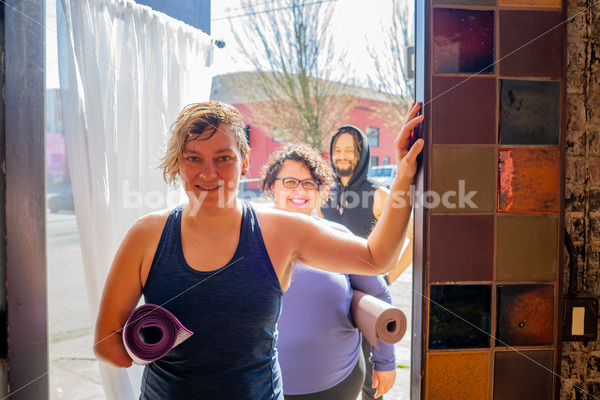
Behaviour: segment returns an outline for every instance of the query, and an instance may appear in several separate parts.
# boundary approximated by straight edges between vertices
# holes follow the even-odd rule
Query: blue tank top
[[[264,244],[256,213],[248,203],[243,201],[243,213],[238,246],[230,262],[221,268],[210,272],[197,271],[190,267],[184,258],[181,240],[181,219],[183,206],[176,207],[167,219],[143,292],[146,302],[163,306],[177,317],[183,325],[193,332],[193,336],[173,349],[165,357],[145,366],[140,399],[151,400],[233,399],[238,400],[283,400],[281,374],[276,351],[277,323],[281,310],[283,293]]]

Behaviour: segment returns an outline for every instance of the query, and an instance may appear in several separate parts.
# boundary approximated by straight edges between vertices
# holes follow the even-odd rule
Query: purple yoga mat
[[[144,304],[133,311],[129,317],[123,329],[123,333],[122,337],[125,348],[135,364],[141,365],[145,365],[161,358],[165,355],[173,348],[189,338],[193,333],[184,327],[174,315],[167,310],[159,306],[152,304]],[[141,329],[145,329],[143,333]]]

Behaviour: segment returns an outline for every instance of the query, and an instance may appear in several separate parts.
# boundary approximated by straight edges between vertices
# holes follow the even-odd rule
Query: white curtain
[[[124,235],[136,219],[149,212],[175,205],[183,200],[179,191],[170,190],[162,179],[162,173],[156,168],[165,149],[168,131],[180,110],[189,103],[208,100],[212,75],[210,68],[213,47],[207,35],[181,22],[130,1],[116,0],[63,0],[57,4],[58,44],[62,111],[68,158],[92,321],[95,321],[104,282],[113,257]],[[135,367],[119,370],[101,364],[101,373],[107,399],[130,400],[139,397],[141,369]]]

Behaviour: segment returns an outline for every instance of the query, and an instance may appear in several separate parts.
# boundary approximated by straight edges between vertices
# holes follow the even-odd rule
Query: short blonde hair
[[[206,140],[213,136],[217,130],[224,132],[223,125],[226,125],[233,134],[243,162],[249,154],[249,146],[245,130],[245,126],[240,113],[234,106],[215,101],[190,104],[181,111],[171,129],[172,133],[168,143],[166,153],[160,166],[163,172],[163,177],[168,184],[177,185],[179,176],[180,160],[185,144],[191,140],[197,140],[202,134],[208,133],[207,137],[200,140]]]

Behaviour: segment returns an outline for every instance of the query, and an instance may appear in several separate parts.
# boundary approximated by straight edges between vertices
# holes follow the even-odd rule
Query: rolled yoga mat
[[[142,365],[148,364],[161,358],[165,355],[173,348],[189,338],[193,333],[184,327],[176,317],[167,310],[159,306],[152,304],[144,304],[134,310],[129,317],[123,329],[122,337],[125,348],[135,364]]]
[[[355,325],[374,347],[378,348],[378,339],[387,344],[393,344],[399,342],[405,334],[407,326],[407,322],[405,314],[398,308],[375,297],[357,290],[353,290],[353,298],[351,304],[351,314]]]

